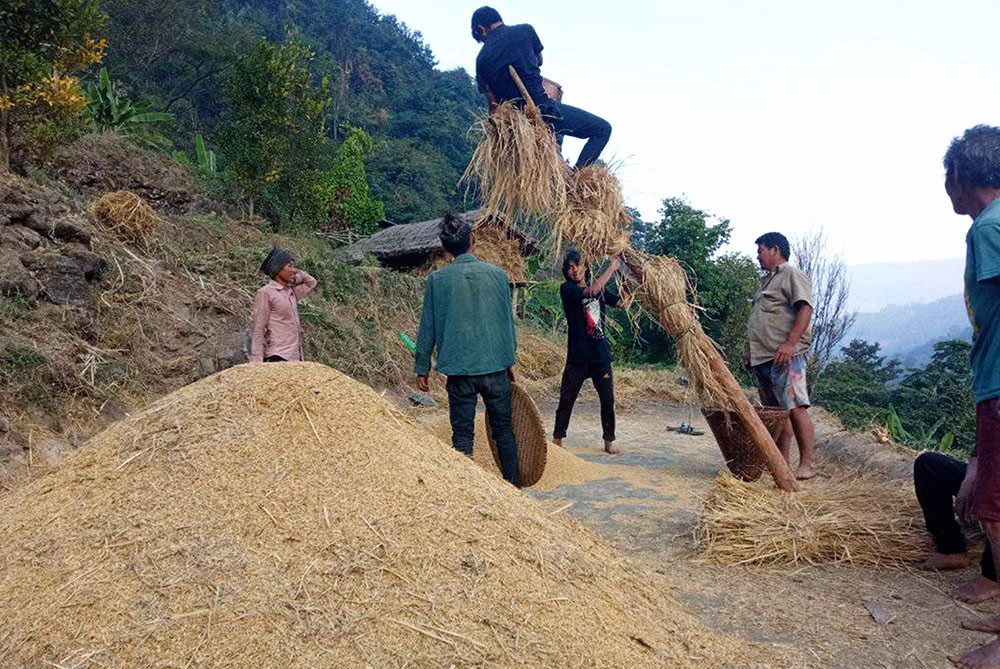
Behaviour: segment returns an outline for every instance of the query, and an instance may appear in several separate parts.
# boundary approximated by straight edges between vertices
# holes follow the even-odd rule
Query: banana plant
[[[155,124],[174,120],[174,114],[146,110],[142,105],[133,104],[118,88],[117,84],[111,81],[106,68],[101,68],[97,82],[85,82],[84,87],[87,103],[84,113],[85,120],[92,129],[101,132],[118,132],[132,136],[147,144],[161,146],[166,142],[165,138],[152,127]]]
[[[197,162],[199,169],[209,174],[216,174],[216,156],[214,150],[208,150],[202,134],[198,133],[195,138]]]

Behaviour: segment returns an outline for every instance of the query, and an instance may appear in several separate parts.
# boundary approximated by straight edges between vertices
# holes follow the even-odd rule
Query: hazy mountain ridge
[[[933,343],[948,339],[970,340],[971,328],[962,294],[955,294],[927,303],[913,303],[901,306],[891,305],[877,312],[858,313],[856,322],[844,340],[845,345],[852,339],[863,339],[870,342],[878,342],[886,358],[898,358],[908,367],[925,365],[933,353]]]

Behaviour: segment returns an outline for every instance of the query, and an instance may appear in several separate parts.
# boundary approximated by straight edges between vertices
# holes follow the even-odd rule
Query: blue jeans
[[[489,374],[470,376],[448,376],[446,386],[448,394],[453,447],[471,458],[473,451],[475,413],[479,395],[483,397],[487,416],[493,436],[496,440],[502,475],[509,482],[516,485],[519,479],[516,443],[512,425],[512,399],[509,379],[506,370]]]
[[[553,108],[543,109],[543,113],[556,135],[561,149],[563,136],[567,135],[576,138],[587,140],[579,156],[576,167],[580,168],[591,164],[596,161],[610,139],[612,127],[606,120],[579,108],[552,101]]]

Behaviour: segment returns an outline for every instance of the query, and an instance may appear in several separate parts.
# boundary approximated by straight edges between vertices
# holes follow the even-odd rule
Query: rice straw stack
[[[122,239],[143,245],[147,243],[161,223],[161,219],[144,199],[132,192],[123,190],[104,194],[93,205],[92,209],[98,223]]]
[[[558,244],[563,240],[572,242],[586,260],[598,260],[604,257],[620,255],[630,244],[632,218],[625,210],[619,181],[606,166],[596,164],[580,168],[569,179],[565,206],[556,217],[554,234]]]
[[[566,196],[566,176],[568,169],[560,153],[555,136],[542,117],[537,107],[529,105],[523,111],[512,101],[507,101],[494,108],[492,112],[477,118],[471,132],[478,136],[477,147],[461,180],[468,186],[475,179],[482,197],[482,214],[513,225],[519,215],[529,215],[544,219],[550,219],[563,209]]]
[[[851,471],[829,479],[815,479],[799,494],[789,495],[761,482],[749,483],[741,481],[727,473],[720,475],[706,499],[694,534],[697,548],[705,558],[727,564],[760,564],[777,565],[843,563],[881,567],[901,566],[922,556],[928,547],[920,515],[910,488],[901,481]]]

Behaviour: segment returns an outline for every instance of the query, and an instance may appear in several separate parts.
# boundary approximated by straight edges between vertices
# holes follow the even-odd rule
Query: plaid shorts
[[[760,398],[762,403],[766,406],[780,407],[789,410],[800,407],[810,407],[807,385],[806,372],[806,358],[803,353],[792,357],[789,363],[785,366],[780,366],[771,361],[752,367],[757,378]]]

